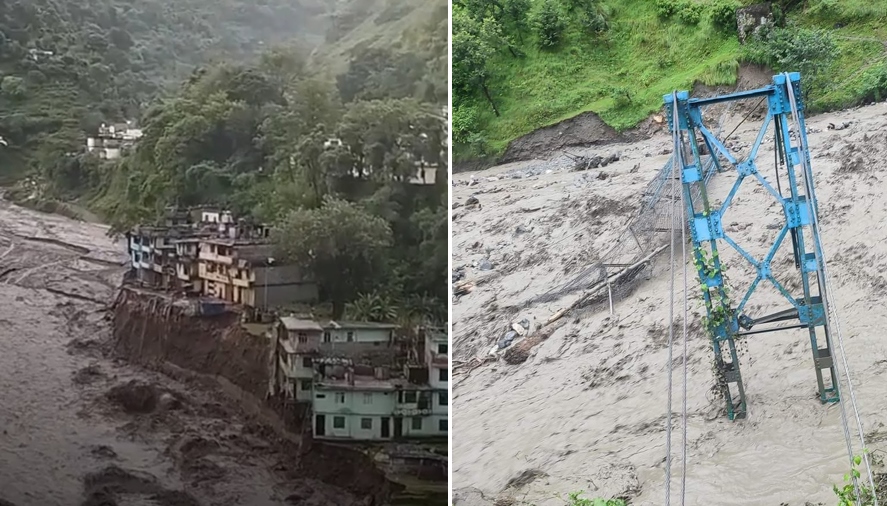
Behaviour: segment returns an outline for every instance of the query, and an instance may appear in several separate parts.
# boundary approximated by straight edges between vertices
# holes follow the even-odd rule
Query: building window
[[[307,343],[307,334],[303,332],[299,332],[298,335],[298,342],[301,343]]]
[[[335,395],[335,402],[339,404],[344,404],[345,402],[345,393],[339,392],[338,391]]]
[[[331,334],[329,331],[325,331],[323,335],[323,342],[326,343],[330,343],[331,341]]]
[[[345,417],[341,416],[337,416],[333,417],[333,428],[336,429],[344,429],[345,427]]]
[[[307,391],[311,390],[312,385],[312,381],[304,379],[300,381],[300,387],[302,391]]]
[[[366,404],[372,404],[373,398],[373,394],[371,393],[364,393],[363,398],[363,403]]]
[[[326,395],[324,394],[318,394],[317,393],[316,398],[321,399],[325,399],[326,397]]]
[[[448,352],[448,345],[445,343],[441,344],[438,344],[438,353],[441,354],[447,354]]]
[[[361,418],[361,429],[366,430],[371,430],[372,428],[372,419],[370,418]]]
[[[412,417],[411,422],[411,429],[414,430],[422,430],[422,418],[420,417]]]
[[[302,361],[303,363],[303,367],[307,368],[311,368],[313,366],[313,362],[311,357],[304,357]]]
[[[411,404],[416,403],[417,399],[417,392],[413,391],[405,391],[404,394],[404,403],[407,404]]]
[[[354,332],[352,331],[348,331],[347,334],[347,341],[349,342],[353,342],[354,340]]]
[[[439,381],[443,382],[447,382],[448,380],[448,369],[444,368],[445,369],[439,369]]]
[[[448,426],[447,419],[442,419],[440,420],[439,421],[439,431],[442,432],[447,432],[448,429],[447,424]]]
[[[446,406],[448,403],[448,397],[447,392],[443,391],[442,391],[438,393],[438,404],[441,406]]]

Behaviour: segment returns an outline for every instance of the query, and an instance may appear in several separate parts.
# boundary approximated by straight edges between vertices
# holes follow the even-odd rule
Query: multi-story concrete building
[[[275,379],[279,389],[272,388],[272,392],[282,394],[286,400],[306,403],[310,403],[313,397],[314,361],[321,356],[321,337],[323,330],[321,326],[312,320],[289,317],[281,317],[277,323],[276,330],[277,342],[275,366],[276,370]]]
[[[429,371],[429,383],[432,389],[431,412],[431,419],[437,430],[444,433],[447,431],[449,415],[448,402],[449,368],[448,337],[446,329],[428,328],[423,330],[426,363]]]
[[[299,267],[292,265],[279,265],[272,255],[272,246],[264,242],[250,239],[205,238],[199,242],[198,259],[198,276],[202,281],[202,294],[258,309],[269,309],[299,303],[311,302],[317,299],[318,291],[316,283],[307,279]]]
[[[433,367],[435,371],[447,366],[446,334],[425,333],[427,353],[421,356],[424,362],[419,368],[420,375],[404,374],[396,359],[400,346],[395,337],[396,325],[366,322],[318,322],[294,317],[281,317],[277,325],[277,340],[274,377],[276,383],[270,387],[271,393],[302,406],[299,413],[309,409],[314,437],[321,439],[366,440],[388,440],[414,438],[445,437],[447,432],[448,408],[447,382],[430,385],[428,371]]]

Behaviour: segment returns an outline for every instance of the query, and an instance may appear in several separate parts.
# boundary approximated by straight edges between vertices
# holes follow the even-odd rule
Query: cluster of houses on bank
[[[446,438],[448,430],[448,393],[449,370],[447,333],[444,329],[421,328],[411,340],[398,335],[394,325],[360,323],[322,322],[290,316],[279,318],[272,333],[275,342],[270,389],[273,396],[280,396],[311,417],[312,435],[317,439],[379,441],[412,438]]]
[[[252,313],[295,304],[315,302],[318,295],[317,285],[296,266],[275,261],[269,227],[235,219],[230,212],[204,208],[186,210],[168,209],[165,223],[160,226],[137,226],[126,235],[131,264],[131,280],[144,287],[241,305]]]
[[[379,441],[412,438],[446,438],[448,418],[447,388],[449,373],[446,330],[430,328],[405,329],[386,323],[319,320],[309,316],[281,316],[286,308],[318,301],[318,288],[309,274],[274,258],[268,227],[235,219],[229,211],[201,208],[197,209],[169,209],[162,226],[137,226],[126,235],[131,267],[127,282],[148,290],[168,292],[196,303],[197,314],[213,314],[235,306],[249,321],[272,321],[266,336],[271,342],[269,394],[305,418],[310,417],[314,438],[361,441]]]

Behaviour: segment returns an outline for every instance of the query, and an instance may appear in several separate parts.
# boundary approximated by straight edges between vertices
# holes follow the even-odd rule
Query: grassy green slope
[[[706,13],[697,25],[689,25],[676,16],[668,20],[659,19],[652,0],[602,0],[610,25],[610,32],[598,38],[583,33],[578,23],[572,21],[559,48],[553,50],[539,50],[534,37],[525,37],[521,48],[527,55],[517,60],[503,50],[490,65],[492,77],[489,86],[502,116],[497,118],[482,96],[455,102],[463,115],[475,118],[473,122],[485,145],[482,154],[476,146],[456,145],[456,158],[464,160],[483,155],[500,155],[512,139],[586,111],[596,112],[605,122],[619,130],[630,128],[660,108],[663,95],[675,89],[690,89],[696,81],[711,85],[734,84],[743,54],[737,36],[715,29]],[[829,89],[815,98],[815,108],[824,109],[848,106],[858,100],[867,70],[884,62],[885,45],[880,41],[887,40],[887,2],[871,0],[811,1],[812,5],[829,4],[828,9],[811,9],[790,13],[789,17],[804,26],[829,28],[842,52],[830,72],[837,77],[831,80]],[[617,103],[612,90],[621,86],[630,90],[630,103]],[[835,28],[836,23],[844,23],[843,28]]]
[[[371,47],[378,48],[424,52],[436,45],[445,46],[448,33],[448,7],[445,1],[407,0],[365,0],[340,4],[332,17],[331,27],[327,34],[326,43],[317,48],[312,56],[312,63],[320,63],[325,70],[334,74],[345,72],[353,54]]]

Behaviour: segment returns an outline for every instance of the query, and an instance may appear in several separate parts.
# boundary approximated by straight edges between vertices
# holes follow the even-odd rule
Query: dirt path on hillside
[[[664,490],[667,330],[669,282],[667,258],[661,258],[617,294],[611,317],[606,296],[546,327],[546,339],[530,350],[523,365],[509,365],[491,356],[491,351],[520,345],[519,330],[533,332],[582,295],[580,290],[563,289],[554,297],[539,297],[578,279],[613,244],[640,205],[641,193],[671,154],[671,139],[661,135],[644,142],[570,150],[570,154],[620,159],[602,168],[572,172],[573,160],[561,152],[548,159],[507,165],[454,177],[453,265],[462,290],[453,307],[455,361],[474,364],[454,370],[453,480],[458,504],[564,505],[556,496],[584,489],[590,496],[629,497],[634,505],[662,505]],[[711,353],[699,321],[700,304],[691,305],[688,413],[688,505],[792,505],[835,503],[832,486],[849,470],[837,405],[820,405],[807,332],[795,330],[749,337],[742,345],[742,371],[749,404],[749,419],[734,423],[724,417],[722,401],[712,390]],[[808,119],[824,246],[834,284],[831,300],[837,307],[870,449],[885,448],[887,348],[882,333],[887,324],[887,198],[887,103]],[[779,205],[756,183],[745,182],[724,223],[737,242],[758,258],[778,231]],[[755,316],[786,308],[774,289],[764,288],[753,297],[747,311]],[[751,281],[752,269],[733,254],[724,253],[731,281],[740,295]],[[752,118],[738,130],[732,146],[741,152],[751,145],[759,124]],[[715,200],[723,198],[734,178],[718,174],[710,185]],[[771,142],[764,144],[758,159],[762,172],[773,174]],[[774,268],[794,273],[785,245],[773,263]],[[675,363],[675,410],[680,410],[680,358]],[[673,490],[678,490],[680,463],[675,459]],[[680,456],[680,430],[675,430],[673,449]],[[683,298],[681,278],[677,279],[676,298]],[[735,116],[725,128],[729,132],[741,119]],[[695,273],[690,270],[690,289],[696,291]]]
[[[211,384],[198,381],[182,382],[104,357],[103,346],[110,333],[105,311],[121,278],[126,257],[122,244],[107,239],[104,227],[23,209],[0,200],[0,428],[0,504],[53,506],[146,505],[162,506],[223,505],[275,506],[282,505],[362,504],[362,499],[318,481],[288,476],[294,462],[270,431],[253,422]]]

